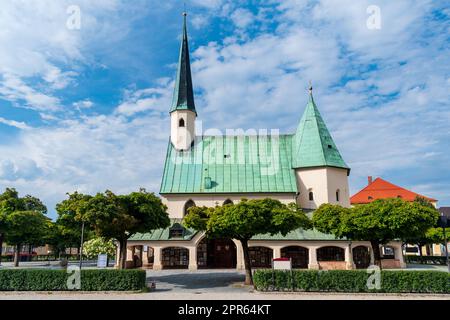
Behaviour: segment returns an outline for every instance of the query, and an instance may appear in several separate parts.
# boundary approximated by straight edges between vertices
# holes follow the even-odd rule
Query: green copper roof
[[[159,229],[146,233],[138,233],[129,238],[129,241],[188,241],[192,239],[198,231],[191,229],[185,229],[184,233],[182,238],[170,238],[170,228],[175,224],[181,224],[183,219],[171,219],[171,227],[163,229]]]
[[[309,230],[297,229],[292,231],[285,236],[278,234],[274,235],[266,234],[254,236],[251,240],[287,241],[300,240],[311,241],[340,240],[345,241],[345,239],[336,239],[334,235],[321,233],[316,230]],[[129,241],[189,241],[199,232],[191,229],[186,229],[183,238],[170,238],[169,233],[170,227],[165,229],[160,229],[147,233],[138,233],[130,237]],[[173,223],[181,223],[181,219],[173,219]]]
[[[280,240],[284,241],[293,240],[338,240],[334,235],[322,233],[314,229],[308,230],[301,229],[297,229],[292,231],[285,236],[278,234],[274,235],[266,234],[254,236],[251,240]],[[339,240],[345,240],[344,238]]]
[[[294,137],[293,154],[293,168],[303,168],[325,166],[329,166],[348,169],[349,168],[342,158],[325,124],[315,103],[311,91],[309,101]]]
[[[291,159],[292,149],[292,135],[285,135],[275,136],[266,135],[262,136],[209,136],[197,137],[194,146],[188,151],[181,152],[176,150],[169,141],[160,194],[178,193],[297,193],[296,181]]]
[[[194,98],[190,63],[189,50],[187,30],[186,21],[186,14],[184,13],[183,35],[181,44],[177,74],[175,88],[173,98],[172,106],[170,112],[177,110],[190,110],[196,113]]]

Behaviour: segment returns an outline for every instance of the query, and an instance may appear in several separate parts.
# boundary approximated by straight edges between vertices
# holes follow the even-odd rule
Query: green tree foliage
[[[33,245],[41,245],[45,244],[45,239],[48,234],[52,221],[41,212],[35,211],[16,211],[7,216],[8,232],[6,235],[6,241],[10,244],[16,247],[15,251],[14,264],[15,268],[19,266],[19,258],[21,246],[24,244]]]
[[[356,206],[350,209],[345,209],[337,205],[324,204],[317,209],[313,214],[313,224],[319,231],[333,234],[338,238],[346,238],[352,240],[359,240],[370,241],[374,252],[375,261],[381,268],[381,261],[380,246],[394,240],[404,240],[413,237],[419,237],[425,234],[429,228],[435,225],[439,215],[435,209],[417,202],[407,202],[400,199],[380,199],[367,204]]]
[[[72,194],[68,194],[68,199],[67,199],[56,205],[56,209],[58,216],[55,224],[53,236],[50,240],[50,243],[55,251],[59,252],[63,251],[67,248],[79,248],[80,246],[83,217],[83,213],[88,203],[92,196],[76,192]],[[85,221],[84,232],[84,240],[88,240],[93,237],[93,233],[91,225]]]
[[[9,219],[10,215],[17,212],[21,212],[25,211],[38,213],[43,216],[47,213],[47,209],[45,205],[37,198],[27,195],[21,198],[16,190],[12,188],[7,188],[0,196],[0,263],[1,261],[2,249],[3,243],[9,232],[13,231],[15,230],[11,230],[11,224]]]
[[[436,242],[439,231],[434,230],[435,225],[424,233],[418,233],[407,236],[403,239],[405,243],[417,245],[419,250],[419,255],[421,256],[423,255],[422,246],[429,245],[435,243],[441,243],[440,241]],[[432,203],[428,200],[422,197],[417,196],[414,202],[430,209],[431,210],[438,212]],[[442,229],[441,230],[442,237],[443,236]]]
[[[246,284],[253,284],[253,280],[248,247],[248,241],[257,234],[280,234],[285,235],[291,231],[300,227],[306,228],[310,228],[310,222],[306,215],[294,204],[286,205],[277,200],[271,199],[249,200],[243,199],[237,204],[229,204],[213,208],[199,207],[192,207],[184,219],[184,224],[188,227],[201,231],[205,231],[207,237],[226,238],[236,239],[241,242],[244,255],[244,261],[246,272]]]
[[[89,259],[93,259],[97,258],[99,254],[107,254],[109,258],[110,257],[114,256],[116,252],[116,247],[113,242],[112,240],[107,240],[103,238],[99,237],[96,237],[84,243],[83,248],[83,254]]]
[[[127,239],[136,233],[143,232],[149,232],[154,229],[165,228],[170,225],[170,220],[167,212],[167,208],[158,197],[142,189],[138,192],[134,192],[128,195],[116,195],[110,191],[98,194],[82,204],[81,212],[84,219],[90,224],[97,235],[109,239],[114,239],[118,241],[120,245],[120,267],[125,269]]]

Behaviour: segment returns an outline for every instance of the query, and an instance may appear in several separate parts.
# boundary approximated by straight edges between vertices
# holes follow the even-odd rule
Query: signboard
[[[287,258],[275,258],[277,259],[273,259],[273,269],[276,270],[292,270],[292,264],[291,259]]]
[[[98,256],[97,267],[100,268],[105,268],[107,267],[108,259],[108,255],[106,254],[99,254]]]

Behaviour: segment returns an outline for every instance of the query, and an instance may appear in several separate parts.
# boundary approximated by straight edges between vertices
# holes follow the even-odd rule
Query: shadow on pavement
[[[209,289],[215,288],[214,289],[230,287],[236,283],[243,284],[246,276],[238,273],[220,273],[216,272],[206,273],[195,273],[164,274],[159,275],[157,274],[153,274],[147,277],[147,283],[156,282],[156,291],[165,290],[163,291],[182,289],[182,290]],[[166,287],[173,287],[170,289],[164,287]]]

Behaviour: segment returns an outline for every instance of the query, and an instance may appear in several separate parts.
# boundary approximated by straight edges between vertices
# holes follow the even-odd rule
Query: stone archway
[[[309,258],[309,251],[307,248],[299,246],[289,246],[281,249],[281,257],[284,258],[291,258],[292,260],[292,267],[295,268],[302,269],[306,269],[308,268]]]
[[[273,253],[273,249],[266,247],[260,246],[256,246],[254,247],[250,247],[249,250],[250,262],[252,267],[257,268],[271,268],[272,266]]]
[[[207,268],[216,269],[231,269],[236,268],[237,260],[237,249],[235,243],[230,239],[211,239],[203,238],[199,243],[197,247],[197,262],[198,268],[207,269]]]
[[[185,248],[181,247],[167,247],[162,250],[162,256],[161,263],[163,269],[188,269],[189,265],[189,250]]]

